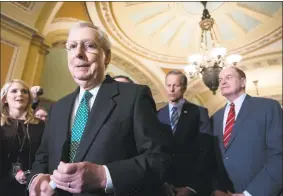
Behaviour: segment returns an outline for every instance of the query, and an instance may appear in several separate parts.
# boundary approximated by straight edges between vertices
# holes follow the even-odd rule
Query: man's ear
[[[241,87],[244,88],[246,87],[246,79],[245,78],[241,78]]]
[[[105,54],[105,63],[104,61],[105,65],[105,68],[107,68],[107,65],[110,63],[111,59],[111,52],[109,49]]]

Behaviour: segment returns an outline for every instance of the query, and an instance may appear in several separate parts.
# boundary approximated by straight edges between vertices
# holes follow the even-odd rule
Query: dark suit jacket
[[[172,156],[171,139],[170,135],[163,132],[163,126],[158,120],[155,109],[155,105],[148,87],[134,84],[116,82],[112,78],[107,76],[100,88],[91,111],[90,116],[88,121],[75,157],[74,162],[79,162],[86,161],[108,166],[115,190],[115,196],[140,195],[154,195],[155,190],[163,181],[165,171],[171,162]],[[79,87],[75,92],[63,98],[54,104],[51,109],[47,125],[40,148],[36,155],[36,160],[33,165],[32,175],[38,173],[52,173],[57,167],[61,160],[68,160],[68,134],[71,129],[70,124],[70,118],[73,108],[73,104],[79,91]],[[77,194],[83,196],[105,195],[102,190],[98,192]],[[61,191],[58,195],[64,195]]]
[[[180,115],[174,137],[173,147],[174,149],[173,164],[172,164],[168,174],[168,182],[178,187],[185,186],[193,188],[199,193],[204,192],[202,195],[208,194],[211,190],[211,172],[212,151],[213,143],[211,133],[212,132],[207,109],[189,102],[185,101]],[[158,113],[159,120],[163,123],[168,125],[170,133],[172,133],[170,122],[169,104],[159,110]]]
[[[228,190],[240,193],[244,192],[246,190],[253,196],[277,196],[282,186],[282,110],[278,102],[270,99],[254,97],[247,95],[237,116],[227,148],[225,149],[223,145],[223,120],[225,107],[221,109],[213,115],[212,119],[213,125],[213,133],[216,138],[216,147],[218,166],[219,171],[218,176],[218,181],[216,185],[216,189]]]

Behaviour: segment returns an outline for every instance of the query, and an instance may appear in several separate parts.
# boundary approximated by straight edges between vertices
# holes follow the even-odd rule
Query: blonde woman
[[[31,109],[32,97],[28,86],[24,81],[15,79],[5,84],[1,90],[1,109],[0,150],[0,160],[1,164],[0,173],[0,195],[5,195],[22,196],[26,194],[26,183],[28,172],[34,159],[34,156],[40,143],[44,128],[44,122],[34,117],[32,107]]]

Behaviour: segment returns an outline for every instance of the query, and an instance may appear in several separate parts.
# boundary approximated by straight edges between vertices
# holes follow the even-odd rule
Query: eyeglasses
[[[82,45],[84,50],[89,53],[97,53],[101,47],[92,41],[88,40],[79,42],[73,41],[67,41],[65,46],[67,50],[71,52],[75,52],[78,47],[80,47],[80,45]]]

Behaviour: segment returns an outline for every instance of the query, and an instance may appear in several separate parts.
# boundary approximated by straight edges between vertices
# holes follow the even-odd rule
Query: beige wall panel
[[[7,75],[9,70],[10,65],[13,63],[13,57],[16,50],[15,46],[13,46],[1,40],[1,73],[1,87],[2,87],[6,80]]]
[[[35,23],[42,8],[45,3],[46,2],[36,2],[31,11],[27,11],[22,8],[21,8],[15,4],[8,2],[1,2],[1,12],[27,25],[27,26],[34,27]]]
[[[10,43],[12,43],[18,46],[17,50],[17,54],[14,60],[14,63],[12,67],[10,67],[10,69],[6,79],[8,80],[10,79],[14,79],[16,78],[21,79],[23,74],[23,71],[27,55],[30,43],[30,40],[29,40],[25,37],[19,35],[4,28],[1,28],[1,40],[4,40]]]

